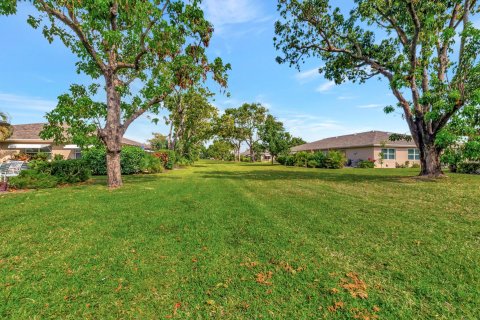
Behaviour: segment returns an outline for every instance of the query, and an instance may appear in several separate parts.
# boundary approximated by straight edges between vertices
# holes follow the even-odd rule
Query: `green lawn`
[[[65,188],[4,195],[0,196],[0,318],[93,318],[97,319],[116,318],[210,318],[351,319],[356,316],[360,319],[479,319],[480,312],[480,176],[453,175],[438,181],[424,181],[414,178],[416,170],[347,169],[335,171],[252,164],[202,162],[194,167],[159,175],[126,177],[126,186],[111,192],[104,187],[104,178],[95,179],[91,184]]]

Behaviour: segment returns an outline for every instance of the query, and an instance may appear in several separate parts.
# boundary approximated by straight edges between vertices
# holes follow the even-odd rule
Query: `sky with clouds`
[[[326,137],[371,130],[381,130],[403,133],[409,132],[400,112],[387,115],[382,111],[384,107],[395,103],[395,99],[389,92],[386,82],[373,79],[362,85],[348,83],[337,86],[317,73],[322,61],[310,60],[299,70],[275,63],[275,58],[278,54],[273,47],[274,23],[278,15],[275,0],[203,0],[203,6],[208,18],[215,25],[215,34],[208,52],[212,57],[217,56],[233,65],[229,77],[230,98],[219,93],[212,102],[221,110],[230,107],[237,107],[246,102],[259,102],[268,108],[272,114],[282,121],[293,135],[312,141]],[[57,97],[68,90],[71,83],[89,83],[86,76],[77,74],[75,68],[76,57],[57,40],[50,44],[43,38],[40,30],[34,30],[26,22],[27,15],[33,10],[29,4],[21,4],[17,16],[0,17],[0,36],[3,44],[0,51],[0,110],[5,111],[9,114],[14,124],[44,122],[44,114],[55,106]],[[149,139],[152,132],[168,133],[164,124],[155,125],[145,116],[136,121],[127,132],[126,136],[141,141]]]

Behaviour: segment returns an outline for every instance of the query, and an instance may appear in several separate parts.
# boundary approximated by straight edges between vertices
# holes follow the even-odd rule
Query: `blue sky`
[[[384,81],[373,80],[363,85],[347,83],[337,87],[318,74],[317,69],[322,63],[318,60],[309,60],[299,73],[296,69],[275,63],[276,52],[273,45],[274,23],[277,16],[275,0],[262,1],[254,0],[204,0],[204,6],[208,19],[214,23],[216,31],[209,51],[212,57],[217,56],[232,64],[229,85],[230,97],[218,94],[213,102],[220,110],[230,107],[236,107],[245,102],[259,102],[265,105],[271,113],[280,119],[291,133],[308,141],[313,141],[326,137],[370,130],[381,130],[404,133],[409,131],[399,111],[389,115],[383,113],[383,106],[394,104],[395,100]],[[27,14],[33,11],[29,4],[21,4],[17,16],[0,17],[0,37],[2,41],[0,52],[0,109],[10,114],[13,124],[44,122],[44,114],[56,106],[56,98],[68,90],[70,83],[89,83],[88,77],[76,74],[75,67],[76,57],[57,40],[50,44],[42,37],[41,30],[34,30],[26,22]],[[141,141],[147,140],[153,132],[168,133],[164,124],[153,125],[146,116],[136,121],[127,132],[126,136]]]

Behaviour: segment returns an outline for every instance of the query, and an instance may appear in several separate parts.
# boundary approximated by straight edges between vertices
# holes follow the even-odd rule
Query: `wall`
[[[419,164],[420,164],[420,160],[409,160],[408,157],[408,149],[413,149],[410,147],[411,148],[405,147],[398,147],[388,148],[391,149],[395,149],[396,151],[396,159],[394,160],[384,159],[383,162],[383,166],[381,165],[379,160],[380,158],[379,154],[383,148],[379,147],[375,147],[374,151],[375,155],[376,163],[376,167],[379,168],[383,167],[384,168],[395,168],[397,163],[401,165],[408,161],[410,166],[414,163]]]
[[[355,164],[360,160],[364,160],[373,159],[377,158],[375,156],[373,147],[367,147],[365,148],[356,148],[346,149],[345,152],[347,160],[351,160],[353,165],[357,165]]]
[[[17,154],[21,152],[21,150],[19,149],[9,149],[8,146],[9,145],[13,143],[25,143],[23,142],[14,142],[8,141],[10,142],[0,142],[0,162],[3,161],[10,159],[10,158],[13,154]],[[64,149],[64,146],[58,146],[54,145],[56,146],[52,146],[52,157],[56,154],[60,154],[64,156],[65,159],[70,159],[74,157],[74,150],[72,150]],[[30,143],[38,143],[36,142],[27,142]],[[38,142],[41,143],[45,144],[45,142]]]

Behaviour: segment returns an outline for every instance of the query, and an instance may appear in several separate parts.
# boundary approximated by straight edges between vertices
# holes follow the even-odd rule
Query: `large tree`
[[[268,110],[259,103],[244,103],[243,105],[236,109],[234,113],[233,113],[236,118],[236,123],[244,134],[245,136],[245,141],[249,149],[250,153],[250,158],[253,163],[256,159],[255,158],[256,155],[254,146],[261,140],[258,134],[260,127],[264,124]]]
[[[324,64],[319,70],[327,78],[339,84],[348,80],[362,83],[375,76],[385,78],[403,113],[413,138],[420,150],[421,166],[421,175],[435,177],[443,175],[439,158],[443,148],[435,139],[454,114],[466,106],[478,105],[480,100],[480,31],[471,24],[471,17],[479,12],[479,3],[475,0],[453,0],[447,1],[425,0],[355,0],[349,13],[345,15],[339,8],[333,8],[328,0],[279,0],[278,8],[281,16],[275,27],[276,31],[275,46],[284,53],[277,61],[299,67],[304,60],[310,57],[323,59]],[[395,107],[387,106],[386,111],[391,112]]]
[[[207,90],[200,88],[192,88],[185,92],[180,92],[170,95],[165,101],[165,106],[170,113],[166,120],[170,127],[170,131],[168,139],[169,148],[175,151],[180,159],[184,159],[191,162],[197,160],[202,144],[214,136],[214,129],[218,115],[218,109],[211,104],[207,99],[212,96]]]
[[[217,123],[215,127],[215,133],[220,139],[225,141],[232,145],[234,150],[235,155],[235,160],[240,161],[240,153],[242,144],[248,137],[247,133],[243,125],[242,126],[243,121],[240,116],[238,109],[234,108],[228,108],[221,117],[218,118]]]
[[[63,132],[62,128],[68,128],[69,135],[95,132],[107,150],[108,186],[113,187],[122,186],[120,163],[121,139],[131,123],[146,112],[158,112],[162,102],[174,89],[185,89],[206,79],[209,74],[222,86],[226,86],[226,72],[230,65],[225,66],[219,58],[209,63],[206,53],[214,28],[205,18],[198,1],[148,0],[143,1],[101,0],[31,0],[39,14],[29,17],[28,22],[35,28],[42,27],[44,36],[51,42],[57,37],[78,57],[77,70],[91,77],[96,82],[89,86],[73,85],[70,94],[63,94],[56,109],[48,115],[49,125],[42,136],[62,140],[70,137]],[[0,5],[0,13],[14,13],[16,1],[10,0]],[[94,101],[100,87],[104,89],[105,102],[101,103]]]
[[[262,142],[262,145],[266,151],[267,149],[271,155],[272,164],[274,163],[274,159],[280,154],[288,152],[290,148],[290,142],[291,138],[289,134],[286,132],[282,122],[278,121],[275,117],[271,115],[267,115],[265,122],[260,128],[259,132],[259,136]]]

